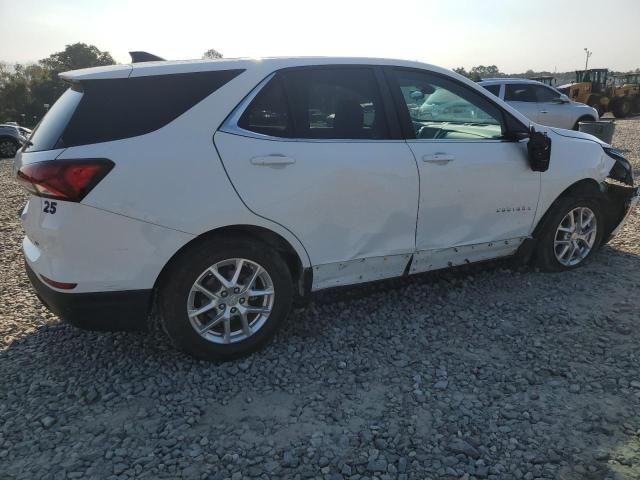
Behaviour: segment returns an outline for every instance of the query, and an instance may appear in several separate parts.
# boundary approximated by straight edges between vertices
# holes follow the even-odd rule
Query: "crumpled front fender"
[[[607,242],[618,233],[640,200],[640,186],[629,186],[621,183],[609,181],[604,181],[601,185],[601,189],[604,195],[605,200],[604,211],[607,222],[603,243]]]

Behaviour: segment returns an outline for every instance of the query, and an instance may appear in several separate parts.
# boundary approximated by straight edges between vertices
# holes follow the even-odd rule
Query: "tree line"
[[[94,45],[88,45],[84,43],[76,43],[67,46],[63,51],[57,52],[32,64],[27,65],[17,64],[11,66],[6,63],[0,62],[0,123],[12,121],[28,127],[33,127],[66,89],[67,85],[58,77],[59,73],[71,70],[116,64],[115,60],[108,51],[102,51]],[[211,59],[222,58],[222,54],[213,48],[203,53],[203,58]]]
[[[11,67],[5,63],[0,63],[0,123],[11,121],[17,122],[24,126],[33,127],[49,108],[66,89],[64,82],[58,78],[58,74],[65,71],[96,66],[111,65],[116,63],[109,52],[103,51],[94,46],[81,43],[67,45],[63,51],[54,53],[36,63],[27,65],[17,64]]]
[[[0,123],[13,121],[32,128],[67,87],[62,80],[58,78],[58,74],[65,71],[98,66],[111,65],[116,63],[109,52],[100,50],[96,46],[83,43],[68,44],[63,51],[54,53],[36,63],[27,65],[17,64],[13,66],[0,62]],[[454,71],[476,81],[483,78],[500,77],[529,77],[546,74],[557,76],[558,85],[573,80],[575,76],[574,72],[557,73],[528,71],[523,74],[510,75],[501,72],[496,65],[478,65],[467,71],[464,67],[455,68]],[[223,58],[222,54],[213,48],[203,53],[202,58],[209,59]]]

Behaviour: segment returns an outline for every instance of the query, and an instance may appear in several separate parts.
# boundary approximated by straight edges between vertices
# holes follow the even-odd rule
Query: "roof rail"
[[[131,57],[132,63],[138,63],[156,61],[165,61],[165,59],[147,52],[141,51],[131,51],[129,53]]]

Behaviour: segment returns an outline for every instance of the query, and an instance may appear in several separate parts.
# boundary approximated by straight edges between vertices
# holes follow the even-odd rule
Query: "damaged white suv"
[[[228,359],[254,351],[272,337],[293,306],[317,290],[434,270],[501,257],[520,255],[551,272],[578,267],[618,229],[638,197],[630,165],[622,155],[594,137],[582,133],[537,125],[475,83],[444,69],[416,62],[354,58],[284,58],[280,59],[132,63],[64,73],[69,89],[53,106],[15,160],[18,179],[33,193],[21,215],[26,234],[23,245],[28,274],[42,301],[65,320],[86,328],[115,329],[145,326],[152,310],[175,345],[202,359]]]

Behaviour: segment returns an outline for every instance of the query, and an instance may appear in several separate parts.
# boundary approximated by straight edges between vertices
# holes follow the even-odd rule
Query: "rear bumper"
[[[29,265],[25,263],[27,274],[39,298],[45,306],[64,321],[81,328],[93,330],[113,331],[120,330],[146,330],[151,301],[151,290],[136,290],[89,293],[70,293],[54,290],[41,281]]]

